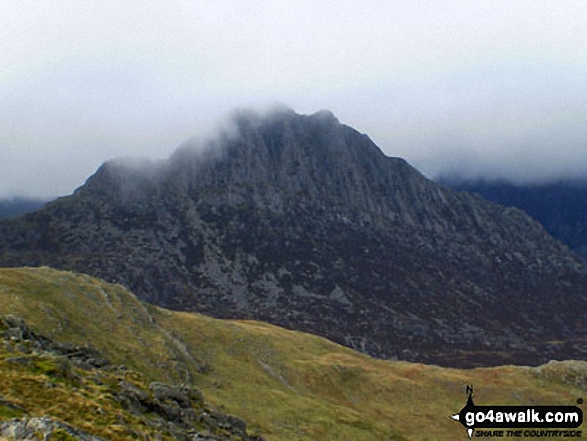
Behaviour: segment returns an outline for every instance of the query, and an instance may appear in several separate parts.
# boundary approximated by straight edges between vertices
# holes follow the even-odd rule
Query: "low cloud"
[[[0,5],[0,128],[0,197],[19,196],[52,197],[71,193],[105,161],[122,155],[166,159],[182,144],[203,145],[218,131],[218,121],[237,108],[251,107],[265,112],[270,103],[283,102],[301,114],[328,108],[343,123],[369,135],[389,156],[402,156],[430,177],[448,173],[528,181],[584,176],[587,170],[587,31],[583,23],[587,10],[584,0],[560,2],[488,0],[432,2],[417,0],[408,3],[367,1],[358,8],[354,2],[302,0],[277,7],[273,2],[198,2],[174,0],[169,4],[88,0],[82,9],[74,0],[51,3],[7,0]],[[231,134],[231,125],[220,130]]]

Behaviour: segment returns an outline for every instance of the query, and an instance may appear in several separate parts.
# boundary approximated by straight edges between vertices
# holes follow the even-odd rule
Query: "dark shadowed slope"
[[[45,205],[46,201],[36,199],[20,198],[12,198],[10,199],[6,199],[0,200],[0,219],[3,218],[13,217],[32,212],[37,210],[41,208]]]
[[[544,362],[553,357],[584,358],[587,349],[580,339],[586,336],[585,321],[587,271],[585,265],[522,211],[498,205],[467,193],[459,193],[429,181],[402,159],[386,157],[368,137],[342,124],[328,112],[305,117],[286,110],[269,117],[237,116],[233,133],[220,137],[207,152],[181,148],[168,161],[159,163],[106,163],[74,194],[22,219],[0,223],[0,265],[46,265],[83,271],[129,287],[145,300],[171,308],[203,312],[214,316],[261,319],[287,327],[316,333],[373,355],[456,365]]]
[[[561,181],[547,184],[521,185],[500,181],[464,181],[443,179],[444,183],[453,188],[477,193],[489,200],[508,206],[514,206],[521,209],[540,222],[548,232],[571,248],[575,252],[587,260],[587,181]]]

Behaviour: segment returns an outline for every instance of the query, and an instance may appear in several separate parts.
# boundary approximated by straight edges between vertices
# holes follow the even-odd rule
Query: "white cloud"
[[[534,1],[345,1],[299,2],[178,0],[166,2],[146,1],[3,0],[0,9],[0,196],[16,193],[45,196],[69,193],[105,160],[115,156],[141,155],[164,158],[188,137],[211,128],[218,119],[240,106],[262,107],[274,102],[284,103],[303,113],[329,107],[341,121],[369,134],[388,154],[402,156],[429,174],[458,167],[467,158],[468,171],[541,178],[554,174],[584,174],[587,170],[587,84],[584,80],[587,73],[587,3],[582,0],[556,2]]]

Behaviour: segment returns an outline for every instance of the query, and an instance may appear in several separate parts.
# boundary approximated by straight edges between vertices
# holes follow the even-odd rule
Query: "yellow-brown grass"
[[[21,317],[36,330],[56,340],[82,344],[89,343],[114,363],[128,365],[154,381],[187,382],[201,389],[208,401],[245,420],[269,440],[452,440],[465,439],[464,427],[448,418],[463,407],[466,397],[463,389],[466,384],[474,384],[477,404],[546,404],[575,405],[577,398],[585,396],[585,382],[581,383],[572,372],[587,370],[586,362],[569,362],[549,365],[541,369],[509,366],[469,370],[450,369],[411,363],[376,360],[318,337],[258,322],[217,320],[197,314],[174,312],[143,304],[121,286],[108,284],[88,276],[42,268],[38,269],[0,269],[0,314]],[[39,398],[39,403],[55,412],[59,410]],[[86,412],[82,398],[77,397],[80,413]]]

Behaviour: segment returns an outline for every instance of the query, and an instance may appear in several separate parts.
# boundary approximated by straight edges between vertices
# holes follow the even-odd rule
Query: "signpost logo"
[[[468,399],[466,404],[459,413],[452,415],[451,418],[460,422],[466,429],[470,440],[476,430],[479,436],[504,437],[504,436],[515,437],[527,436],[532,437],[581,437],[581,430],[560,430],[564,429],[574,429],[580,427],[583,421],[583,412],[578,406],[476,406],[473,401],[473,386],[467,386]]]

